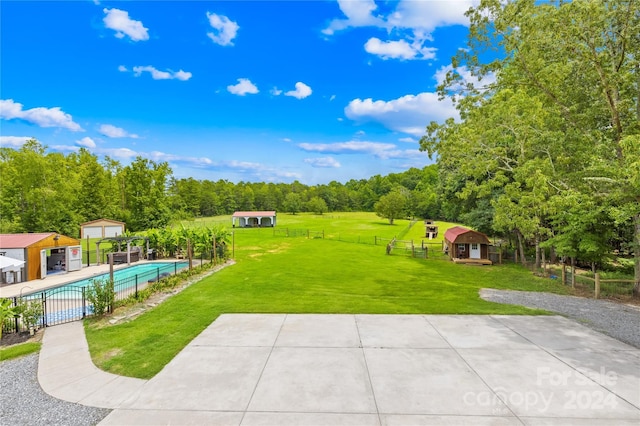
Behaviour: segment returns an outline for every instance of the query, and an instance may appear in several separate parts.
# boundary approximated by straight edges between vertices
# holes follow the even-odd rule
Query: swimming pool
[[[22,295],[27,300],[34,300],[43,303],[44,315],[39,321],[42,325],[47,326],[79,320],[93,314],[93,307],[87,297],[89,288],[94,280],[109,280],[109,272],[48,289]],[[115,300],[122,300],[134,294],[156,281],[166,276],[175,274],[188,266],[188,261],[179,261],[177,262],[154,262],[139,264],[114,271],[114,282]]]
[[[179,262],[155,262],[136,265],[114,271],[114,289],[117,294],[130,289],[134,289],[141,284],[146,284],[151,280],[155,281],[165,276],[174,274],[188,266],[188,261],[183,261]],[[91,286],[94,280],[109,280],[109,273],[105,273],[81,280],[66,284],[62,286],[46,290],[49,295],[58,294],[71,294],[81,292],[83,287],[87,287]]]

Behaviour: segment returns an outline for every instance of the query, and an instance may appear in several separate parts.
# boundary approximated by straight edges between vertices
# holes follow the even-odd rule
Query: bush
[[[36,299],[28,300],[23,298],[19,298],[17,304],[16,313],[21,315],[23,323],[27,329],[38,329],[38,326],[41,320],[44,315],[44,311],[42,302]]]
[[[87,293],[87,298],[93,307],[93,313],[97,316],[101,316],[110,311],[113,306],[115,297],[114,282],[108,279],[102,280],[98,279],[94,279],[88,288]]]
[[[0,339],[2,336],[2,331],[4,324],[5,320],[11,318],[15,315],[15,309],[11,300],[7,299],[0,299]]]

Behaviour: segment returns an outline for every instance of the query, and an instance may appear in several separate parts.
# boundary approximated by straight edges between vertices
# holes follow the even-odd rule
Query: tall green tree
[[[157,163],[138,156],[132,163],[123,169],[123,181],[125,197],[125,207],[130,213],[130,217],[127,223],[129,230],[135,231],[153,228],[164,228],[169,222],[171,217],[166,189],[168,185],[172,172],[167,162]]]
[[[403,218],[406,214],[406,211],[408,199],[406,193],[403,191],[396,189],[381,197],[375,205],[375,211],[378,216],[389,220],[389,224],[393,225],[395,219]]]
[[[318,196],[313,196],[307,203],[306,207],[307,211],[313,212],[313,213],[321,215],[328,211],[328,207],[324,199]]]
[[[302,207],[302,201],[300,195],[292,192],[286,195],[283,207],[284,211],[295,214],[301,211]]]
[[[590,196],[607,210],[616,214],[618,223],[634,223],[634,244],[638,244],[640,191],[629,168],[634,166],[640,148],[637,136],[640,132],[640,4],[635,0],[553,2],[485,0],[469,11],[470,31],[468,46],[453,59],[453,69],[440,89],[442,96],[454,96],[464,125],[451,121],[439,128],[432,126],[423,148],[439,150],[447,143],[435,139],[460,139],[460,127],[483,128],[467,124],[479,110],[484,111],[497,122],[500,118],[512,124],[510,131],[529,149],[525,169],[521,176],[504,174],[508,183],[516,183],[525,197],[530,191],[547,205],[535,213],[543,228],[548,221],[559,223],[555,218],[540,216],[550,214],[549,203],[550,197],[561,197],[570,190]],[[545,115],[529,114],[528,120],[513,121],[509,113],[497,114],[501,107],[487,108],[493,97],[511,93],[524,100],[510,105],[524,107],[528,99],[540,106],[539,111]],[[496,76],[496,83],[489,88],[469,82],[460,70],[461,65],[478,77]],[[521,203],[508,203],[504,199],[495,206],[517,213]],[[640,250],[636,250],[636,295],[640,290]],[[498,52],[497,59],[485,61],[487,52]],[[487,127],[482,133],[484,142],[494,131]],[[563,230],[553,228],[554,235],[558,236]],[[523,163],[517,163],[514,170],[523,167]],[[514,201],[512,184],[510,199]],[[529,175],[538,177],[531,182]],[[446,162],[442,170],[448,170]]]

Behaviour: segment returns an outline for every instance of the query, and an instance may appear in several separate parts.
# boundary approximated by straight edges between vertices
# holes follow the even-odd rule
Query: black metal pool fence
[[[39,328],[71,322],[83,319],[93,314],[93,307],[88,299],[89,285],[81,286],[75,286],[71,283],[57,287],[17,297],[9,298],[18,310],[31,308],[41,315],[36,314],[32,324],[25,320],[26,315],[16,315],[4,320],[2,326],[3,335],[7,333],[20,333],[29,331],[32,326]],[[133,295],[137,297],[138,292],[157,281],[177,273],[188,266],[188,262],[183,260],[164,265],[123,279],[114,281],[114,301],[123,300]]]

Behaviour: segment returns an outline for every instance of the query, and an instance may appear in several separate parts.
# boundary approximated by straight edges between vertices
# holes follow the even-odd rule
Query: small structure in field
[[[26,262],[21,268],[4,268],[0,278],[2,282],[11,283],[42,279],[49,275],[79,270],[82,268],[82,248],[79,240],[53,232],[45,233],[0,234],[0,254],[16,259]]]
[[[238,227],[274,227],[276,224],[276,211],[237,211],[232,216],[232,226],[236,228],[236,219],[238,222]]]
[[[426,237],[430,240],[437,237],[438,233],[438,227],[435,223],[435,221],[431,220],[427,219],[429,220],[425,220],[425,237]]]
[[[489,258],[489,247],[491,243],[488,237],[483,233],[459,226],[455,226],[447,230],[444,235],[444,242],[443,246],[444,250],[449,256],[450,259],[456,263],[461,263],[482,264],[491,265],[492,261]]]
[[[87,222],[81,224],[81,238],[102,238],[122,236],[125,230],[125,223],[113,220],[103,218]]]

